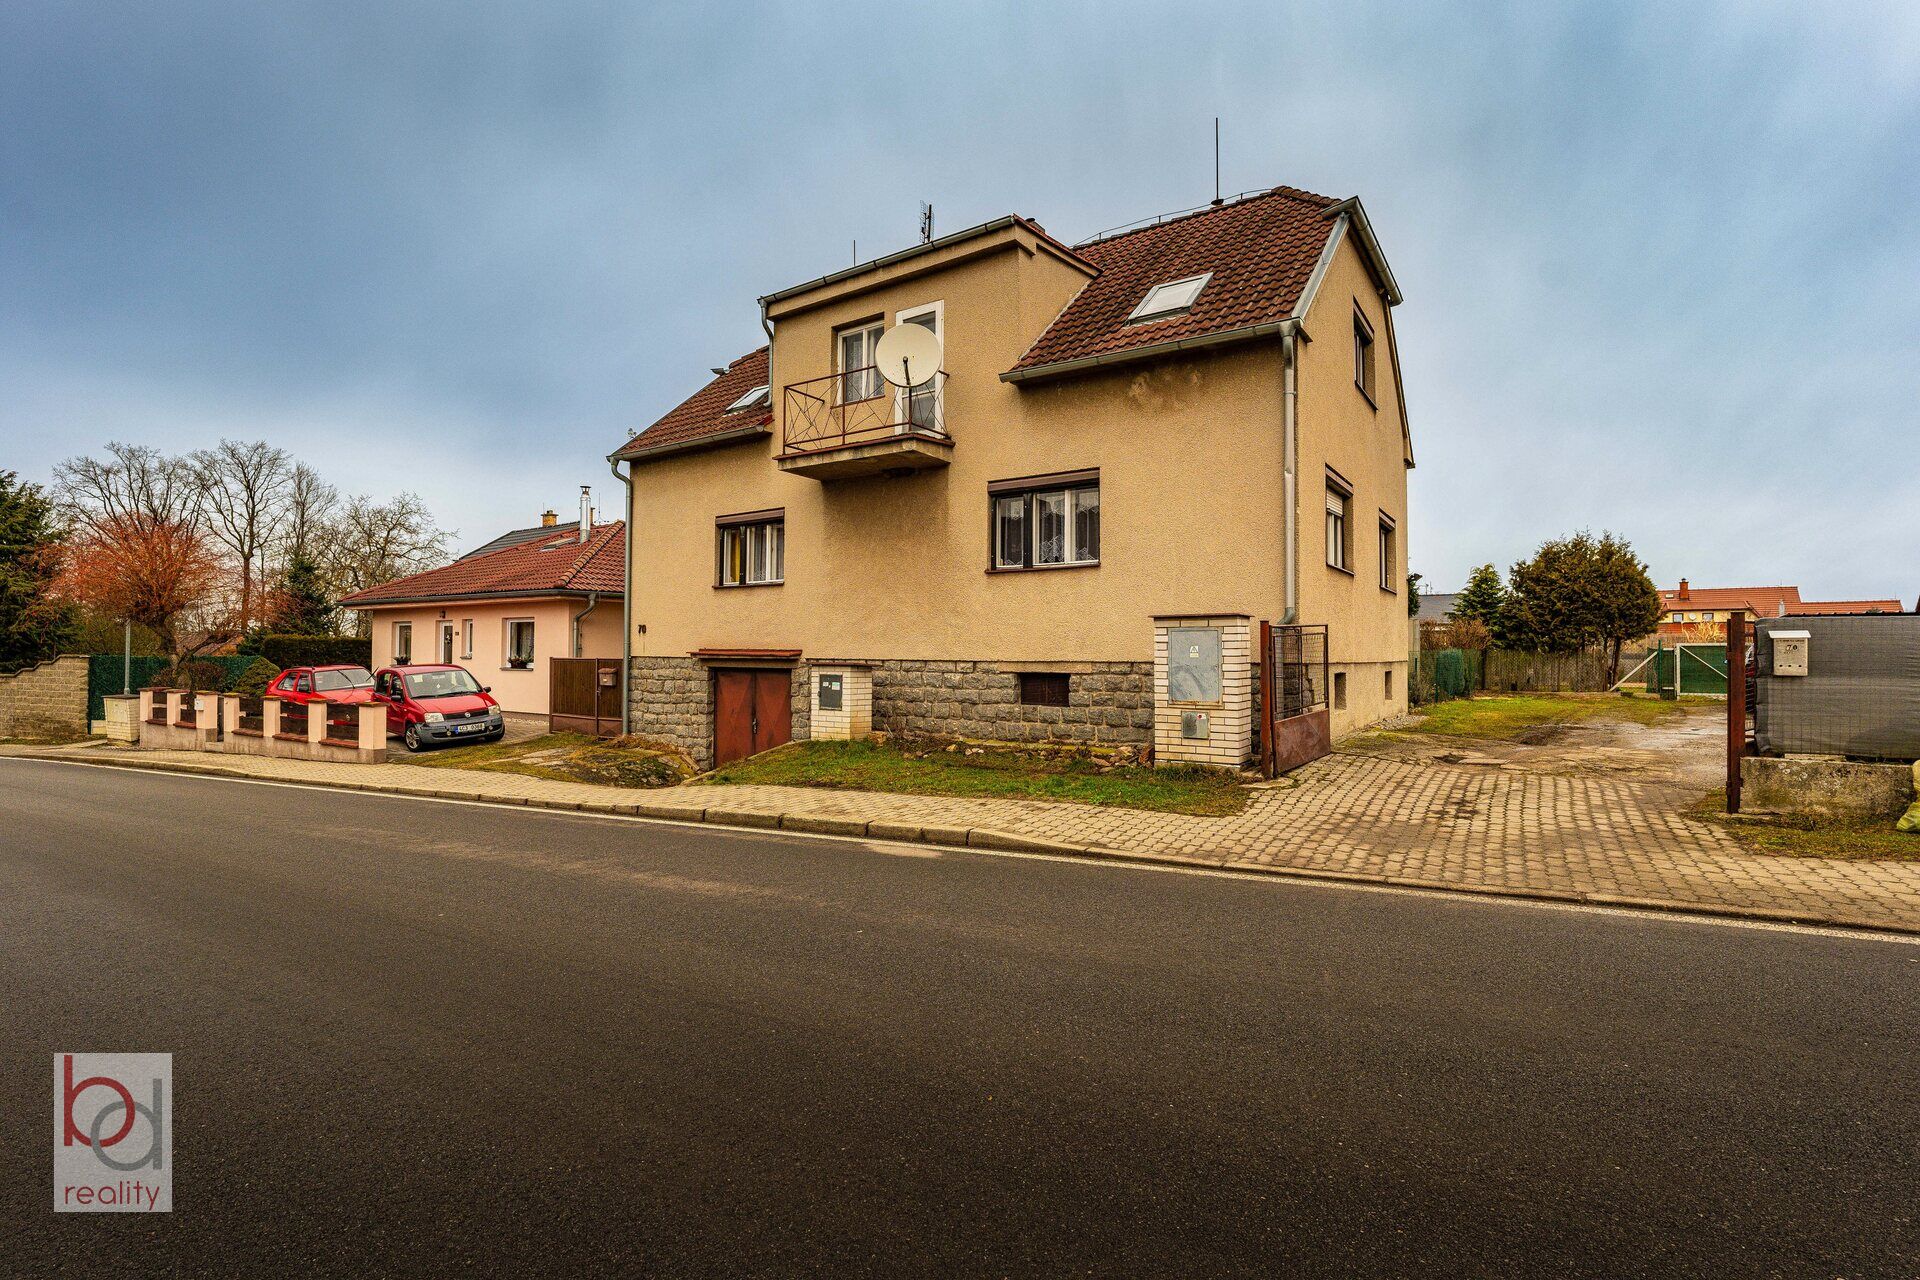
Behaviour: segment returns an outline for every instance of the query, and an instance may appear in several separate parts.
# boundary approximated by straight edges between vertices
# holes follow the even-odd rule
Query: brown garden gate
[[[604,737],[617,736],[621,727],[621,658],[551,658],[550,665],[549,718],[551,730],[579,732]]]
[[[1330,753],[1331,745],[1328,697],[1328,637],[1326,625],[1276,625],[1261,623],[1260,725],[1259,760],[1262,772],[1272,778]]]

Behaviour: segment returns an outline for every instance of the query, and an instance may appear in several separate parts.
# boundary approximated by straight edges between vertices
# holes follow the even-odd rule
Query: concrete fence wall
[[[88,732],[87,716],[89,656],[68,654],[16,673],[0,676],[0,738],[63,739],[85,736]]]

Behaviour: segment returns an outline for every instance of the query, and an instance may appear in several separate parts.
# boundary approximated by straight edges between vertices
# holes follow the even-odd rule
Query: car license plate
[[[486,726],[482,724],[470,724],[456,727],[455,734],[465,734],[478,732],[483,730]]]

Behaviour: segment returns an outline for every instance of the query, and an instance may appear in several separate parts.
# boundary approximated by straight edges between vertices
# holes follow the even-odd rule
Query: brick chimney
[[[554,527],[557,523],[557,512],[551,509],[542,512],[540,522],[542,527]]]
[[[1690,592],[1688,579],[1683,576],[1680,580],[1677,595],[1677,599],[1681,601],[1685,601],[1690,599]]]

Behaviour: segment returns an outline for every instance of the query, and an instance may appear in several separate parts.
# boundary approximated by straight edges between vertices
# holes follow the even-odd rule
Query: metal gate
[[[551,730],[580,732],[605,737],[617,736],[621,727],[621,658],[550,658],[549,718]]]
[[[1261,739],[1259,753],[1263,773],[1273,777],[1330,753],[1331,745],[1328,700],[1328,638],[1326,625],[1275,625],[1261,623]]]

